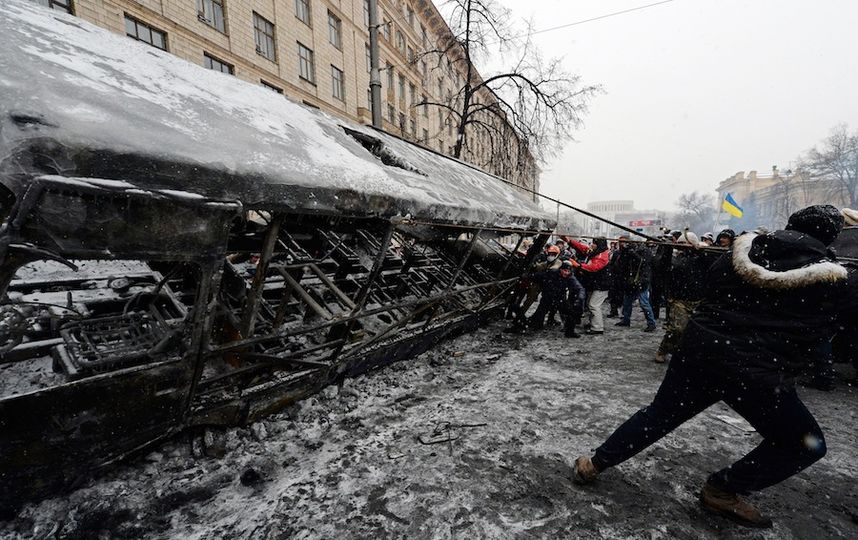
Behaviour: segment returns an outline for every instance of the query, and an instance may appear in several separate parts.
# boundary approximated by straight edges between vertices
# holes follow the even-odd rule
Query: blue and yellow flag
[[[731,194],[727,193],[723,202],[722,203],[722,209],[731,215],[737,218],[741,218],[743,215],[743,210],[733,198]]]

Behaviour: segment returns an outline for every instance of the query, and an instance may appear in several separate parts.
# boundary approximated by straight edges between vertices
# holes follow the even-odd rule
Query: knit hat
[[[841,210],[845,220],[845,224],[848,226],[854,226],[858,225],[858,210],[851,209],[845,208]]]
[[[831,205],[813,205],[797,211],[790,216],[785,230],[792,230],[806,234],[815,238],[827,246],[833,242],[839,234],[844,222],[844,217],[838,209]]]
[[[597,237],[593,239],[593,243],[595,246],[594,253],[600,253],[606,251],[608,248],[608,243],[606,238],[602,237]]]
[[[727,228],[719,232],[716,238],[716,241],[720,240],[720,238],[725,237],[727,237],[731,239],[731,240],[735,239],[736,235],[735,231],[731,229]]]
[[[715,238],[713,233],[711,232],[707,232],[702,235],[701,239],[707,239],[713,242],[714,242]]]

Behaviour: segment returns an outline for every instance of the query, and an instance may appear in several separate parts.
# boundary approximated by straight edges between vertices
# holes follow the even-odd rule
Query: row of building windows
[[[254,35],[257,54],[273,62],[277,62],[275,25],[257,13],[253,12]],[[198,18],[222,32],[226,32],[226,22],[224,16],[224,0],[197,0]],[[313,51],[299,42],[299,76],[304,80],[314,84],[316,81]],[[328,9],[328,30],[329,42],[339,50],[342,50],[342,20]],[[295,17],[309,26],[312,24],[310,0],[295,0]],[[344,101],[344,82],[343,71],[332,65],[333,97]],[[166,34],[146,25],[150,33],[158,32],[157,42],[139,37],[138,32],[127,29],[127,35],[166,50]],[[407,42],[401,31],[396,31],[397,48],[403,55],[407,54],[410,61],[414,59],[413,48]],[[413,29],[415,23],[415,16],[413,8],[407,2],[403,8],[405,15]],[[388,90],[393,92],[395,75],[393,65],[387,62]],[[399,95],[401,100],[406,100],[404,75],[399,74]],[[389,15],[385,11],[384,34],[389,41],[391,23]],[[410,104],[416,104],[416,84],[409,82]],[[369,1],[365,0],[364,5],[365,22],[368,27]],[[443,88],[444,84],[443,78],[438,78],[439,98],[444,96]],[[425,48],[428,44],[428,38],[425,27],[420,25]],[[428,69],[424,60],[421,64],[424,80],[428,77]],[[367,44],[366,49],[367,70],[370,70],[370,52]],[[423,116],[428,117],[428,106],[424,106]],[[421,101],[425,103],[427,99],[425,95]],[[448,100],[452,95],[447,91]],[[55,0],[40,0],[50,2]]]
[[[165,51],[167,50],[167,34],[127,14],[125,14],[125,28],[127,36]],[[257,52],[273,61],[276,57],[272,24],[254,12],[254,27],[256,39]],[[300,78],[312,84],[316,84],[315,63],[313,50],[298,42],[298,65]],[[332,97],[341,101],[345,101],[345,72],[331,64]],[[203,67],[231,75],[235,73],[234,65],[219,59],[206,52],[203,59]],[[263,85],[282,93],[281,89],[263,81]]]
[[[273,62],[277,62],[275,25],[257,13],[253,12],[254,35],[257,54]],[[166,33],[126,14],[125,21],[127,36],[167,51],[167,37]],[[387,62],[385,67],[389,93],[398,87],[399,99],[413,106],[417,105],[417,85],[407,80],[404,74],[396,74],[393,64]],[[223,0],[197,0],[198,18],[222,32],[226,31]],[[299,78],[316,85],[315,57],[313,50],[298,41],[298,58]],[[388,122],[398,126],[403,135],[407,134],[417,139],[417,125],[413,116],[407,123],[405,113],[397,113],[395,107],[388,104]],[[345,72],[331,64],[331,78],[332,98],[345,102]],[[342,20],[328,10],[328,32],[329,42],[338,49],[342,50]],[[207,68],[231,75],[235,74],[235,66],[208,53],[204,53],[203,65]],[[295,13],[297,18],[310,27],[312,23],[309,0],[295,0]],[[446,129],[448,137],[452,136],[452,123],[442,109],[438,109],[438,133]],[[429,97],[422,93],[420,103],[423,117],[428,119]],[[404,35],[397,30],[397,48],[404,53],[407,47]],[[444,96],[444,78],[439,76],[438,85],[439,98]],[[284,90],[262,80],[262,85],[281,94]],[[368,72],[371,66],[370,50],[368,43],[365,47]],[[371,92],[367,91],[367,108],[371,110]],[[428,142],[428,130],[422,129],[422,140]],[[386,21],[384,26],[387,30],[385,36],[389,39],[390,22]],[[450,90],[446,90],[446,98],[449,102],[453,98]],[[365,2],[365,14],[368,26],[368,2]],[[408,21],[413,27],[413,18]],[[425,27],[421,26],[425,38]],[[423,61],[423,72],[427,66]],[[41,0],[47,2],[60,0]]]
[[[429,145],[430,130],[424,126],[418,139],[417,115],[422,113],[422,118],[429,119],[429,97],[422,91],[418,102],[418,86],[425,88],[430,83],[426,60],[419,61],[422,80],[415,85],[404,72],[397,72],[393,64],[386,62],[388,100],[386,120],[394,127],[398,127],[401,134]],[[253,10],[252,14],[253,32],[257,54],[273,62],[278,62],[276,25]],[[382,35],[389,45],[411,62],[410,67],[418,65],[411,39],[403,33],[403,29],[384,9],[381,27]],[[164,51],[168,50],[168,36],[166,32],[130,15],[125,15],[125,32],[130,37]],[[195,0],[198,20],[225,34],[228,30],[224,0]],[[300,79],[315,85],[317,79],[314,50],[297,41],[298,73]],[[414,10],[408,2],[399,2],[404,14],[396,18],[403,23],[407,21],[413,31],[421,33],[425,52],[430,43],[424,24],[419,24]],[[327,10],[328,41],[338,50],[344,50],[342,20],[331,11]],[[344,71],[331,63],[330,68],[331,94],[334,99],[345,103],[346,92]],[[204,51],[203,67],[231,75],[235,75],[235,66]],[[308,26],[312,26],[311,0],[294,0],[295,17]],[[454,125],[445,109],[438,108],[438,131],[430,136],[439,136],[445,131],[448,139],[453,136]],[[39,5],[73,14],[75,8],[73,0],[35,0]],[[445,89],[445,77],[439,73],[437,81],[437,95],[431,100],[452,102],[453,96],[450,89]],[[474,148],[466,148],[466,152],[486,155],[489,142],[478,136],[470,144]],[[446,64],[450,82],[461,85],[461,75],[452,67],[451,60],[447,57]],[[283,95],[284,89],[264,80],[260,80],[262,86]],[[364,9],[365,25],[369,26],[369,1],[365,0]],[[366,44],[366,71],[371,69],[370,47]],[[450,152],[440,137],[437,141],[440,152]],[[367,109],[371,109],[371,92],[367,89]],[[390,101],[395,101],[398,93],[399,111]],[[420,105],[420,112],[410,109]]]

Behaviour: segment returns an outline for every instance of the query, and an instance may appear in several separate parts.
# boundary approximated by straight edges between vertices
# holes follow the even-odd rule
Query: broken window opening
[[[367,134],[341,126],[344,131],[355,139],[367,150],[386,165],[398,168],[424,176],[428,175],[397,156],[388,148],[382,140]]]

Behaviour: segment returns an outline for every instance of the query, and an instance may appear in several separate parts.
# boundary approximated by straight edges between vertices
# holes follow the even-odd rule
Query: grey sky
[[[607,92],[594,100],[584,125],[560,157],[548,163],[542,176],[542,191],[576,204],[605,199],[633,199],[638,208],[671,209],[680,193],[696,190],[712,192],[718,182],[740,170],[770,171],[773,164],[786,170],[798,155],[821,140],[839,122],[858,128],[858,31],[858,3],[853,0],[800,1],[796,0],[678,0],[665,4],[533,37],[546,56],[564,56],[567,70],[580,74],[587,83],[601,83]],[[536,30],[656,2],[651,0],[500,0],[519,19],[533,19]]]

